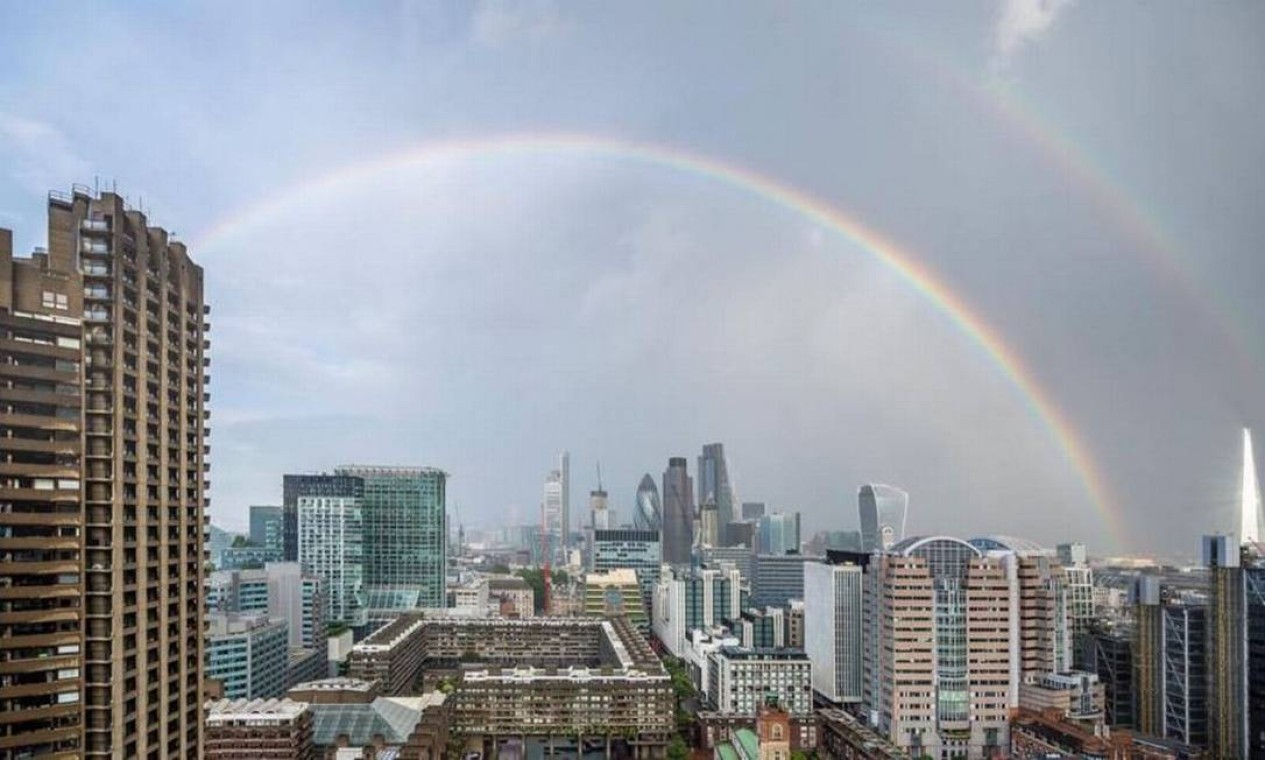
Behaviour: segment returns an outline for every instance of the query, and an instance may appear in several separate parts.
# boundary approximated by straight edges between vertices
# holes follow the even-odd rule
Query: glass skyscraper
[[[445,603],[445,584],[447,541],[446,514],[446,473],[436,468],[345,466],[337,469],[335,474],[359,478],[363,483],[363,529],[365,552],[365,585],[367,591],[402,591],[417,592],[417,605],[421,607],[443,607]]]
[[[876,484],[868,484],[861,487],[858,494],[859,512],[863,551],[868,552],[887,549],[904,539],[908,505],[908,493],[891,486]]]
[[[638,530],[659,531],[662,527],[662,514],[658,488],[652,476],[648,473],[643,476],[637,489],[633,514],[633,527]]]
[[[708,503],[709,499],[714,500],[717,512],[717,526],[726,526],[734,520],[735,499],[727,468],[727,463],[722,442],[703,445],[702,455],[698,459],[698,504]]]
[[[669,465],[663,476],[663,489],[662,538],[664,563],[686,565],[690,564],[693,542],[694,506],[692,480],[688,473],[687,459],[680,457],[674,457],[669,460]]]

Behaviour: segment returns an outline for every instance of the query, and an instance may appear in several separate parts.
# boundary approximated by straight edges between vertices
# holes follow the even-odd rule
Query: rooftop
[[[236,700],[224,699],[207,703],[207,726],[230,724],[272,725],[291,722],[310,708],[308,704],[287,699],[237,699]]]

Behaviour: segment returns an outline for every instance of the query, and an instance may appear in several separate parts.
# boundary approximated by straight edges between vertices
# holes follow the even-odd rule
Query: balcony
[[[110,230],[109,222],[103,219],[82,219],[80,226],[81,231],[89,233],[108,233]]]
[[[84,239],[81,246],[81,253],[85,255],[93,255],[108,256],[110,253],[110,247],[107,241]]]

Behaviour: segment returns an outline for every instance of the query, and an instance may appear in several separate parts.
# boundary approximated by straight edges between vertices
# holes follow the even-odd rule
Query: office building
[[[804,601],[792,599],[785,608],[785,620],[786,624],[785,645],[792,648],[804,648],[805,644]]]
[[[753,522],[764,516],[766,512],[766,505],[762,502],[743,502],[741,506],[741,519],[745,521],[749,521]]]
[[[359,478],[326,474],[285,474],[283,480],[283,560],[289,562],[298,561],[299,539],[298,504],[301,497],[328,497],[359,498],[363,496],[363,483]]]
[[[804,649],[813,663],[813,689],[825,699],[836,704],[859,703],[863,697],[864,663],[863,639],[864,605],[863,575],[871,557],[865,554],[830,551],[825,562],[812,562],[803,564]]]
[[[299,496],[298,501],[299,531],[298,539],[299,562],[303,570],[319,578],[325,590],[328,620],[358,626],[365,624],[367,601],[365,590],[365,549],[361,498],[344,496]]]
[[[714,502],[717,514],[716,526],[726,526],[735,519],[735,496],[729,474],[727,461],[722,442],[703,445],[702,455],[698,459],[698,487],[697,504],[704,504],[709,501]]]
[[[1083,664],[1076,668],[1095,674],[1102,683],[1107,725],[1117,728],[1137,728],[1137,701],[1134,689],[1134,634],[1127,628],[1099,623],[1092,626],[1077,638],[1076,645],[1079,650],[1078,660]]]
[[[265,613],[274,619],[284,620],[289,628],[289,646],[293,648],[325,649],[325,600],[320,578],[302,571],[299,563],[270,563],[266,568],[231,571],[216,571],[209,574],[206,583],[208,612],[237,613]]]
[[[707,631],[739,618],[741,610],[741,585],[737,570],[694,569],[687,571],[665,570],[656,588],[653,604],[652,627],[656,636],[675,657],[682,657],[691,632],[697,629]]]
[[[1204,746],[1207,741],[1208,712],[1207,691],[1208,679],[1206,641],[1207,606],[1200,604],[1174,603],[1162,606],[1162,626],[1163,700],[1162,704],[1163,730],[1160,735],[1189,745]]]
[[[752,649],[786,648],[786,626],[784,609],[775,607],[743,609],[738,620],[730,621],[730,626],[741,647]]]
[[[1262,522],[1261,495],[1253,449],[1251,430],[1244,428],[1243,433],[1243,453],[1242,476],[1240,499],[1240,513],[1239,544],[1244,545],[1255,545],[1261,543],[1262,531]]]
[[[862,539],[862,551],[869,552],[886,549],[903,540],[906,527],[909,497],[907,493],[892,486],[877,484],[867,484],[860,488],[858,494],[859,513]]]
[[[663,508],[662,517],[663,528],[661,532],[664,563],[681,566],[690,565],[691,551],[694,544],[693,528],[695,515],[692,480],[688,474],[687,459],[680,457],[674,457],[669,460],[669,465],[663,476],[662,503]]]
[[[249,512],[250,532],[250,543],[278,552],[277,561],[283,560],[284,554],[284,529],[283,506],[266,506],[252,505]]]
[[[634,570],[642,591],[641,596],[648,614],[655,587],[658,581],[662,564],[662,550],[657,531],[619,529],[594,531],[590,570],[602,572],[623,568]]]
[[[865,626],[876,634],[865,638],[864,712],[882,733],[915,756],[983,758],[1004,750],[1008,743],[1012,655],[1010,646],[1011,588],[1004,564],[996,558],[985,557],[973,545],[952,537],[908,538],[873,558],[866,576]]]
[[[820,562],[821,557],[810,557],[797,554],[758,554],[753,558],[751,584],[751,603],[757,606],[771,606],[784,607],[793,599],[804,599],[804,568],[806,564]]]
[[[776,512],[759,517],[756,530],[756,546],[758,553],[768,555],[785,554],[793,552],[798,553],[801,549],[800,516],[799,512],[785,513]]]
[[[741,547],[749,549],[754,547],[756,542],[756,533],[757,523],[752,521],[735,520],[722,527],[724,534],[723,544],[727,547]]]
[[[208,704],[206,720],[205,760],[317,760],[312,735],[312,714],[307,704],[286,699],[221,699]]]
[[[0,412],[6,432],[3,506],[0,516],[0,575],[8,600],[0,617],[0,640],[9,645],[6,675],[0,684],[0,747],[12,755],[138,756],[192,756],[201,751],[202,592],[207,420],[206,370],[209,360],[202,273],[184,247],[113,193],[98,194],[76,187],[71,194],[49,193],[47,247],[26,258],[13,258],[11,232],[0,230],[0,271]]]
[[[752,571],[754,556],[752,549],[745,546],[707,547],[701,550],[701,563],[703,567],[719,569],[728,564],[738,569],[743,583],[749,583],[752,577]]]
[[[633,513],[633,528],[639,530],[661,531],[662,526],[662,509],[658,489],[652,476],[648,473],[643,476],[638,486],[635,497]]]
[[[249,699],[278,697],[285,693],[289,660],[288,627],[283,620],[270,620],[266,613],[247,614],[227,613],[214,613],[208,616],[209,623],[206,647],[206,677],[221,681],[224,697],[230,699]]]
[[[736,714],[754,717],[761,706],[771,699],[792,715],[802,717],[812,713],[812,665],[803,650],[780,648],[747,649],[742,647],[725,646],[710,654],[709,681],[704,691],[711,707],[722,714]]]
[[[427,467],[388,467],[352,465],[336,468],[336,475],[358,478],[363,484],[362,512],[364,543],[373,549],[364,553],[364,584],[367,592],[377,594],[407,592],[416,594],[417,606],[432,608],[443,607],[445,603],[445,576],[447,565],[446,473],[439,469]]]
[[[1217,535],[1203,538],[1203,562],[1209,573],[1209,600],[1207,617],[1208,689],[1208,748],[1217,758],[1247,758],[1249,745],[1246,620],[1247,616],[1245,586],[1240,547],[1231,536]]]
[[[215,568],[221,570],[261,569],[268,563],[282,561],[283,551],[275,547],[258,546],[251,543],[246,543],[241,545],[230,546],[221,550],[220,559]]]

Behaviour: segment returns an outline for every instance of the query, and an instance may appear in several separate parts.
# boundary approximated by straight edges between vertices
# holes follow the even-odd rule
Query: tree
[[[690,753],[689,749],[682,737],[677,734],[667,746],[667,756],[668,760],[688,760]]]

